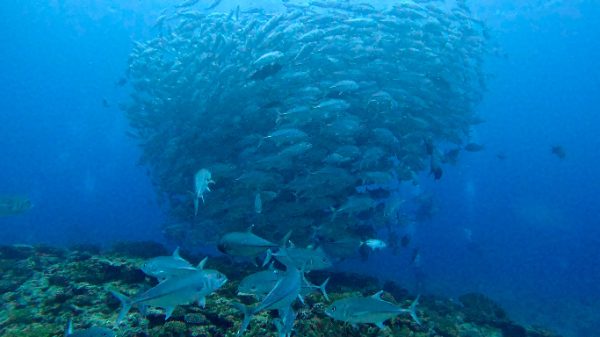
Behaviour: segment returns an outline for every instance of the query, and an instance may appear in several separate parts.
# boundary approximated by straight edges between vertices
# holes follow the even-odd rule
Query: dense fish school
[[[408,221],[402,210],[401,182],[419,185],[419,171],[431,171],[430,179],[441,179],[444,163],[456,164],[458,149],[443,154],[442,150],[468,142],[471,126],[482,122],[473,112],[486,89],[483,62],[492,49],[489,31],[484,22],[472,16],[463,0],[451,5],[434,2],[399,2],[384,9],[361,3],[317,0],[308,2],[285,2],[286,13],[269,13],[237,7],[228,13],[208,12],[204,3],[198,12],[194,1],[163,11],[155,26],[159,36],[147,42],[136,42],[126,73],[134,90],[131,103],[121,103],[144,152],[139,163],[147,166],[159,194],[170,202],[170,220],[162,230],[169,240],[188,246],[216,242],[227,233],[242,233],[253,223],[256,235],[270,242],[278,242],[291,230],[291,239],[298,247],[319,246],[333,258],[351,258],[367,238],[374,238],[379,228],[395,229]]]

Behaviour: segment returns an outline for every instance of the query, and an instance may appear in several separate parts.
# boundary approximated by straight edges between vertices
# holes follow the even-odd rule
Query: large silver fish
[[[204,302],[204,298],[225,284],[227,279],[223,274],[215,270],[200,270],[180,276],[174,276],[166,279],[154,287],[132,299],[115,291],[110,292],[122,302],[123,307],[116,322],[117,326],[121,322],[127,313],[134,304],[153,306],[161,308],[165,310],[166,314],[165,321],[169,318],[176,306],[190,303],[198,300],[201,306]]]
[[[161,256],[149,259],[142,265],[141,270],[147,275],[163,280],[168,277],[173,276],[178,276],[202,269],[207,259],[202,260],[198,266],[194,267],[186,260],[180,257],[179,252],[179,246],[175,251],[172,256]]]
[[[382,323],[403,313],[409,313],[418,324],[421,324],[416,313],[416,307],[420,294],[408,309],[404,309],[392,303],[382,300],[381,297],[383,290],[371,297],[353,297],[340,300],[333,303],[324,313],[334,319],[350,323],[353,327],[357,328],[357,324],[362,323],[370,323],[374,324],[383,330],[387,330]]]
[[[301,288],[301,274],[289,258],[282,260],[286,268],[285,276],[278,281],[275,286],[263,300],[257,306],[247,306],[236,302],[232,304],[237,307],[244,314],[244,318],[237,336],[242,336],[248,326],[253,315],[263,310],[267,309],[271,310],[276,309],[281,309],[282,317],[286,316],[288,310],[292,310],[291,305],[295,299],[299,296]]]
[[[309,272],[312,270],[321,270],[329,268],[334,264],[329,257],[321,247],[314,249],[295,247],[290,241],[290,247],[280,247],[280,253],[276,254],[268,254],[276,257],[275,258],[283,264],[283,260],[289,257],[298,269],[304,268],[304,271]],[[271,256],[267,256],[266,264]]]
[[[220,239],[217,248],[222,252],[229,255],[247,257],[252,259],[263,253],[268,251],[272,248],[278,247],[278,245],[260,237],[252,233],[253,226],[250,226],[246,232],[234,232],[226,234]],[[284,239],[286,241],[291,233],[288,233]]]

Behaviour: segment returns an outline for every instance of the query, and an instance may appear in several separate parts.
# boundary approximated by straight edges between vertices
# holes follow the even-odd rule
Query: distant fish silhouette
[[[552,151],[551,153],[556,155],[561,159],[565,158],[566,154],[566,153],[565,149],[561,146],[552,146]]]
[[[127,83],[127,79],[125,77],[121,77],[116,81],[114,83],[116,88],[118,86],[123,86]]]
[[[106,99],[102,98],[102,103],[103,107],[107,107],[106,108],[110,107],[110,105],[108,101]]]
[[[504,152],[500,152],[498,153],[497,154],[497,158],[501,160],[507,159],[506,158],[506,154],[505,156]]]
[[[468,143],[464,148],[464,150],[471,152],[476,152],[480,151],[484,149],[483,145],[482,145],[475,143]]]

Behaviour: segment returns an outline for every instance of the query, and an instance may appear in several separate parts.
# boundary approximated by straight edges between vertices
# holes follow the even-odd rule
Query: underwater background
[[[421,261],[419,276],[411,264],[411,248],[394,256],[390,250],[377,251],[365,262],[354,258],[335,265],[332,270],[363,273],[384,280],[391,279],[414,293],[421,292],[452,298],[471,292],[479,292],[499,303],[518,324],[546,326],[565,336],[600,336],[600,264],[599,260],[600,226],[599,172],[600,86],[600,7],[596,1],[466,1],[473,14],[487,22],[506,56],[486,60],[486,71],[493,75],[475,112],[486,122],[473,127],[471,141],[485,145],[484,151],[462,153],[457,166],[444,166],[444,178],[436,180],[421,171],[418,189],[434,195],[439,212],[407,229],[412,238],[411,247],[418,247]],[[167,220],[168,205],[159,203],[145,167],[137,165],[141,152],[134,139],[124,135],[130,128],[126,116],[117,106],[118,101],[127,101],[132,88],[113,84],[123,75],[134,40],[148,40],[157,34],[150,29],[162,9],[176,4],[172,1],[11,1],[0,6],[0,193],[26,195],[35,206],[26,213],[0,219],[0,245],[43,243],[63,247],[85,242],[108,246],[114,242],[151,240],[166,243],[159,226]],[[226,12],[237,6],[263,6],[271,10],[283,10],[279,1],[222,2],[220,9]],[[552,147],[561,145],[567,153],[562,159],[552,154]],[[193,248],[217,255],[215,246]],[[102,98],[111,103],[108,108],[102,106]]]

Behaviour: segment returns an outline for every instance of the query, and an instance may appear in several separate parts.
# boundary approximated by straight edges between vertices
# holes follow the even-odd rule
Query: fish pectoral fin
[[[206,305],[205,298],[206,297],[201,297],[197,302],[199,307],[205,308],[205,303]]]
[[[165,321],[169,319],[172,314],[175,308],[176,307],[167,307],[163,308],[165,311]]]
[[[386,329],[386,328],[383,324],[383,322],[376,322],[375,325],[381,329],[385,331]]]

